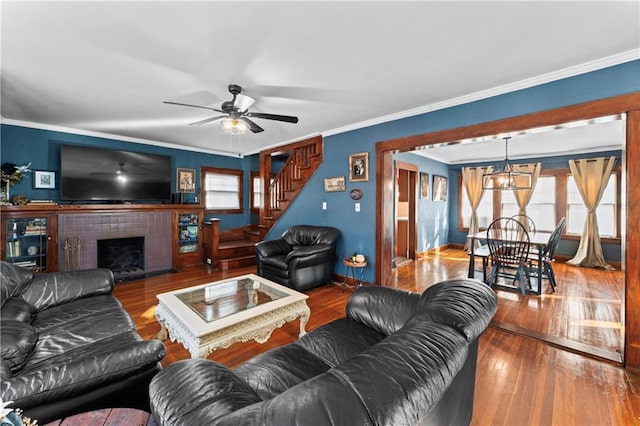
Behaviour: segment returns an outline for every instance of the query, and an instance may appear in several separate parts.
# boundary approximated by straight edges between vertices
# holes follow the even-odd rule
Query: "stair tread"
[[[233,248],[252,247],[256,244],[253,241],[237,239],[239,240],[235,240],[221,241],[219,243],[219,249],[229,249]]]

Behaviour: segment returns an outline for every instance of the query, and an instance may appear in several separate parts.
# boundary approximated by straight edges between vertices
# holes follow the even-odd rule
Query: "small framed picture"
[[[346,190],[346,181],[345,176],[340,176],[336,177],[324,178],[324,188],[325,192],[342,192]]]
[[[47,171],[34,171],[33,181],[35,189],[55,189],[55,172]]]
[[[433,186],[432,190],[433,196],[433,201],[447,201],[447,178],[443,176],[433,175]]]
[[[420,172],[420,198],[424,199],[428,198],[429,192],[429,174],[424,172]]]
[[[350,167],[349,180],[352,182],[361,182],[368,181],[369,171],[369,152],[363,152],[349,155],[349,169]]]
[[[177,192],[182,193],[195,193],[196,177],[196,172],[194,169],[178,168],[177,171]]]

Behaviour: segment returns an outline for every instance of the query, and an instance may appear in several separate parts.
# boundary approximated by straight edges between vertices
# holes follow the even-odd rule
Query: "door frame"
[[[393,210],[392,188],[393,182],[393,153],[411,151],[423,146],[469,138],[514,132],[526,129],[621,113],[627,113],[626,143],[623,147],[623,157],[626,157],[626,164],[640,164],[640,92],[632,93],[493,121],[380,142],[376,144],[376,250],[375,276],[376,282],[385,285],[392,285],[391,265]],[[640,251],[640,220],[626,220],[621,248],[623,255],[622,259],[625,278],[622,312],[624,341],[624,362],[626,368],[640,369],[640,309],[635,308],[640,305],[640,262],[637,262],[637,256]],[[626,218],[636,218],[640,216],[640,167],[626,167],[626,200],[624,213]]]

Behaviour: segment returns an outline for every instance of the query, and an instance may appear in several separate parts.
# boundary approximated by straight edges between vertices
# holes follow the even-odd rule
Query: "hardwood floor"
[[[472,425],[623,425],[640,424],[640,374],[625,370],[614,362],[580,354],[580,350],[597,343],[605,353],[620,351],[620,321],[621,273],[570,267],[560,264],[556,268],[558,287],[557,293],[523,297],[518,293],[499,291],[499,308],[494,322],[480,338]],[[254,266],[225,272],[209,270],[205,267],[196,267],[178,273],[116,285],[114,293],[134,319],[139,333],[146,339],[154,338],[160,328],[154,317],[155,294],[256,271]],[[398,269],[394,273],[394,285],[405,290],[420,292],[437,282],[466,275],[468,258],[462,250],[448,249]],[[295,320],[274,331],[270,339],[263,345],[253,342],[239,343],[213,353],[209,358],[230,367],[235,367],[261,352],[294,341],[299,333],[299,324]],[[308,331],[343,315],[346,302],[352,290],[329,285],[308,291],[311,316],[307,327]],[[189,358],[188,352],[179,344],[166,340],[167,354],[162,365]],[[572,342],[579,348],[562,349],[558,346],[565,341]],[[545,341],[545,333],[552,331],[556,334]]]

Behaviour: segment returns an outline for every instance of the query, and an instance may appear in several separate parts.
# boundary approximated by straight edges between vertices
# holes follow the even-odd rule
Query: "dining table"
[[[551,232],[541,231],[528,232],[531,250],[530,248],[530,253],[538,256],[536,269],[537,287],[535,290],[529,292],[540,296],[542,289],[542,275],[543,255],[549,242]],[[475,274],[474,266],[475,264],[475,259],[476,241],[480,241],[481,244],[487,240],[487,230],[471,234],[467,237],[471,242],[471,247],[469,253],[469,261],[468,278],[474,278]]]

